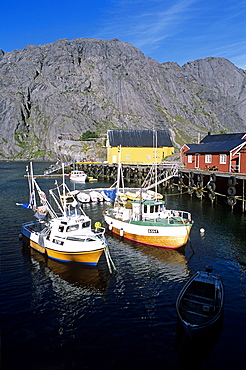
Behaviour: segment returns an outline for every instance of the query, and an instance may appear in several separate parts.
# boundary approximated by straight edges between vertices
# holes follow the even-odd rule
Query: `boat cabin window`
[[[151,213],[155,213],[159,212],[159,205],[150,205],[149,208],[149,212]],[[146,205],[144,205],[144,213],[148,213],[148,206]]]
[[[66,230],[66,232],[69,232],[74,231],[79,229],[79,224],[75,224],[75,225],[68,226]]]
[[[82,224],[82,228],[85,228],[90,226],[90,221],[87,221]]]
[[[64,226],[62,226],[60,225],[58,229],[59,232],[63,232],[64,230]]]

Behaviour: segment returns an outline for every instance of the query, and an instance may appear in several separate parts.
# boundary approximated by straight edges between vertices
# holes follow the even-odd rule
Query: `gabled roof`
[[[246,137],[246,133],[234,133],[230,134],[219,134],[213,135],[209,134],[202,139],[201,142],[202,143],[213,142],[224,141],[233,140],[244,139],[242,138]]]
[[[236,148],[244,143],[246,144],[246,139],[242,140],[240,139],[236,139],[238,140],[219,141],[215,142],[210,142],[198,144],[186,144],[189,148],[190,149],[185,152],[185,154],[206,153],[226,153]]]
[[[170,137],[169,131],[163,130],[108,130],[108,134],[109,144],[112,147],[122,146],[123,147],[173,147]],[[155,142],[157,137],[157,143]]]

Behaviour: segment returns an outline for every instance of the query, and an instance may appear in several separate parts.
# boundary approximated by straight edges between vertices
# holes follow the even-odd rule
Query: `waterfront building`
[[[197,169],[237,173],[246,173],[246,133],[221,134],[213,135],[209,134],[201,140],[199,144],[184,144],[181,150],[181,160],[187,169]]]
[[[154,163],[160,163],[168,156],[174,154],[174,148],[171,140],[169,131],[165,130],[108,130],[107,135],[107,162],[110,164],[118,164],[119,147],[121,152],[120,159],[122,164],[144,164],[151,165]]]

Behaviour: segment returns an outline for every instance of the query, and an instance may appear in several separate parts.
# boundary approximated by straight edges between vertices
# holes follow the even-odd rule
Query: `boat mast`
[[[35,182],[33,174],[33,169],[32,162],[30,162],[30,173],[31,179],[29,179],[29,184],[30,194],[30,201],[32,205],[32,208],[35,209],[36,209],[36,199],[35,186]],[[28,173],[28,178],[29,178],[29,174]],[[27,165],[27,169],[28,171],[28,167]]]
[[[154,168],[155,184],[155,195],[157,201],[157,131],[155,130],[153,130],[153,140],[154,156]]]
[[[63,212],[65,216],[66,213],[66,201],[65,186],[65,176],[64,167],[64,163],[62,163],[62,171],[63,183],[62,181],[63,189]]]
[[[120,181],[121,181],[123,189],[123,193],[124,191],[124,185],[122,169],[121,160],[121,146],[122,145],[118,146],[118,164],[117,181],[117,191],[119,191],[120,185]]]
[[[155,186],[156,198],[157,200],[157,131],[155,131],[155,137],[156,141],[155,146]]]

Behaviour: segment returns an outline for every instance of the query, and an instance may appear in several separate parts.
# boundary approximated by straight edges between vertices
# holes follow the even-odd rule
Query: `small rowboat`
[[[181,323],[190,339],[206,329],[210,328],[218,321],[222,314],[224,301],[224,291],[223,284],[219,276],[211,273],[211,269],[207,267],[206,271],[199,271],[192,277],[188,281],[182,289],[176,301],[176,309]]]

